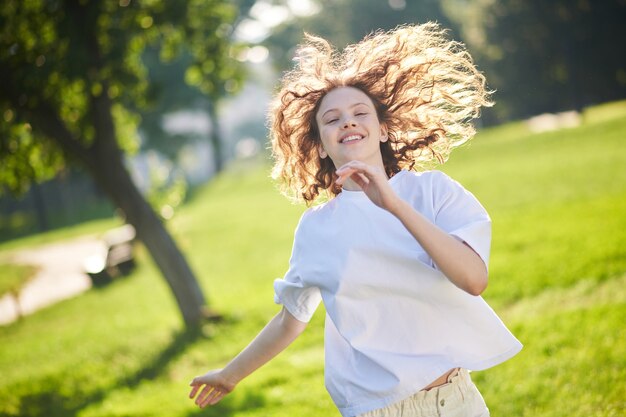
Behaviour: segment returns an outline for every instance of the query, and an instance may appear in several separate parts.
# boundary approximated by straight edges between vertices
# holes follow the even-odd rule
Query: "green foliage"
[[[617,51],[623,48],[623,40],[626,36],[626,4],[620,0],[591,1],[587,0],[578,1],[558,0],[552,1],[532,0],[522,1],[514,0],[484,1],[441,0],[447,14],[460,25],[463,38],[479,65],[485,71],[490,87],[496,90],[495,100],[500,104],[484,113],[493,120],[499,121],[525,117],[542,113],[578,109],[593,104],[626,97],[626,59],[624,54]]]
[[[358,41],[370,33],[377,30],[389,30],[401,24],[422,23],[429,21],[437,21],[444,27],[454,30],[454,23],[443,13],[439,1],[428,0],[417,1],[340,0],[317,0],[320,12],[311,16],[301,17],[285,23],[272,30],[271,36],[264,42],[270,50],[272,58],[276,61],[281,70],[290,69],[292,65],[293,47],[302,42],[304,31],[326,38],[336,47],[340,49],[350,44]]]
[[[0,162],[3,166],[0,170],[0,185],[16,193],[23,193],[29,188],[31,181],[43,181],[51,178],[64,166],[62,156],[54,146],[48,142],[37,141],[29,123],[13,123],[14,115],[12,109],[4,109],[4,123],[0,123],[0,135],[4,136],[0,140]],[[4,188],[0,186],[0,194]]]
[[[323,308],[318,311],[306,332],[284,353],[246,380],[218,406],[200,412],[187,398],[189,379],[208,369],[221,366],[242,349],[278,309],[272,302],[272,281],[286,272],[295,226],[304,207],[291,205],[276,192],[268,177],[269,168],[238,165],[195,194],[168,225],[188,254],[214,306],[227,317],[222,324],[207,324],[200,336],[180,332],[175,303],[142,249],[139,253],[140,266],[131,276],[110,286],[61,303],[0,330],[0,415],[11,416],[223,416],[339,416],[323,387]],[[443,168],[478,196],[493,217],[494,229],[490,284],[484,296],[526,347],[518,356],[495,368],[473,374],[494,416],[554,417],[577,416],[617,417],[623,414],[626,383],[626,275],[625,176],[626,155],[621,138],[626,128],[623,103],[586,113],[582,127],[538,135],[529,133],[521,123],[485,130],[468,145],[453,152],[452,158]],[[13,242],[11,249],[33,245],[33,239]]]
[[[162,166],[158,168],[150,166],[150,179],[151,187],[148,193],[147,198],[150,203],[155,209],[162,219],[169,219],[173,216],[174,212],[184,200],[187,189],[187,184],[184,177],[181,173],[170,173],[170,170]]]
[[[555,0],[471,0],[408,1],[400,0],[317,0],[321,11],[313,16],[296,18],[272,29],[272,34],[265,42],[281,70],[292,68],[293,46],[301,42],[304,31],[324,36],[339,48],[357,41],[370,32],[380,29],[389,29],[399,24],[411,24],[437,21],[441,26],[451,30],[451,37],[465,43],[480,69],[485,72],[489,88],[495,90],[494,99],[499,105],[484,111],[485,123],[494,124],[543,113],[580,109],[589,105],[626,98],[626,55],[622,52],[626,31],[626,4],[623,0],[581,1]]]
[[[188,65],[200,69],[200,75],[193,83],[205,94],[215,98],[224,93],[224,82],[240,77],[238,65],[229,57],[230,39],[230,23],[235,17],[236,9],[223,0],[131,1],[82,1],[6,0],[0,6],[0,77],[3,81],[3,88],[0,92],[0,114],[4,120],[0,125],[0,191],[24,192],[30,182],[48,179],[67,163],[85,163],[89,152],[94,152],[98,138],[108,134],[103,112],[113,113],[117,141],[123,150],[130,151],[138,147],[135,129],[139,120],[134,114],[147,104],[149,77],[142,60],[142,53],[148,46],[162,50],[162,58],[172,61],[184,50],[188,52]],[[103,96],[110,105],[110,109],[102,108]]]

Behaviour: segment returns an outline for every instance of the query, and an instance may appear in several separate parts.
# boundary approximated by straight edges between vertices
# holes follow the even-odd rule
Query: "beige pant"
[[[462,369],[456,374],[452,374],[447,383],[427,391],[420,391],[408,398],[383,408],[375,410],[360,415],[357,417],[489,417],[489,411],[479,391],[472,381],[467,370]]]

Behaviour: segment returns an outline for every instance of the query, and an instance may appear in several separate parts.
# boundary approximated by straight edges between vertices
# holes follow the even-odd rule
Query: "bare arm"
[[[340,184],[345,182],[347,186],[357,186],[365,192],[373,203],[395,215],[429,255],[447,278],[458,287],[473,295],[480,295],[486,288],[488,281],[488,274],[486,266],[478,254],[469,246],[450,235],[431,222],[396,194],[389,184],[388,179],[383,170],[357,161],[352,161],[337,170]]]
[[[430,256],[446,277],[457,286],[472,295],[480,295],[486,288],[488,281],[487,269],[482,259],[470,246],[456,239],[432,223],[403,200],[399,200],[389,211],[396,216]]]
[[[190,398],[196,397],[195,403],[202,408],[216,403],[233,390],[240,381],[269,361],[281,352],[295,340],[306,328],[307,324],[296,319],[293,315],[284,308],[276,315],[247,347],[221,370],[215,370],[194,378],[190,384],[192,388]]]

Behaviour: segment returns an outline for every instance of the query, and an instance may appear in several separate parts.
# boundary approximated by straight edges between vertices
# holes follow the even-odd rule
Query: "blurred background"
[[[107,96],[117,130],[115,135],[135,183],[163,216],[171,215],[187,189],[210,179],[233,159],[249,157],[266,149],[265,110],[278,76],[291,67],[294,50],[305,31],[328,38],[339,49],[378,29],[389,29],[404,23],[436,21],[449,30],[451,37],[464,42],[487,79],[497,105],[484,111],[481,123],[488,126],[547,113],[580,112],[584,107],[626,97],[625,11],[623,1],[600,1],[432,0],[413,2],[398,0],[349,1],[345,0],[243,1],[225,2],[105,2],[107,6],[91,2],[35,1],[27,3],[7,1],[3,6],[3,77],[8,85],[2,95],[2,159],[0,213],[0,240],[4,240],[110,214],[116,206],[85,168],[68,147],[51,132],[53,127],[33,122],[29,113],[41,111],[33,102],[47,102],[60,121],[74,127],[77,142],[86,149],[96,130],[84,97],[91,92]],[[90,57],[89,37],[101,44],[98,58]],[[569,123],[576,123],[576,113],[569,113]]]
[[[493,284],[485,295],[531,346],[527,358],[478,379],[498,415],[551,416],[569,415],[620,416],[625,414],[624,278],[626,271],[626,149],[626,0],[541,0],[184,0],[4,0],[0,5],[0,313],[0,415],[200,415],[185,400],[185,382],[199,372],[223,364],[252,338],[275,309],[271,302],[271,280],[285,272],[294,227],[304,207],[292,206],[277,193],[269,178],[266,110],[281,74],[291,68],[295,48],[305,32],[320,35],[340,49],[376,30],[434,20],[449,31],[450,37],[463,42],[486,77],[496,105],[483,111],[476,140],[443,167],[479,196],[495,219],[492,274],[507,281]],[[338,415],[323,390],[321,335],[312,330],[285,360],[206,415]],[[299,375],[295,382],[278,369],[291,365]],[[563,385],[576,386],[570,394],[559,394]],[[567,331],[551,332],[557,322]],[[322,313],[312,327],[322,326]]]

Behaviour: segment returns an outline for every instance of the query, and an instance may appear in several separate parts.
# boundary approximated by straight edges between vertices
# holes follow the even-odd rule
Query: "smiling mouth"
[[[356,135],[350,135],[345,137],[340,140],[340,143],[348,143],[357,141],[363,139],[363,136],[354,134]]]

